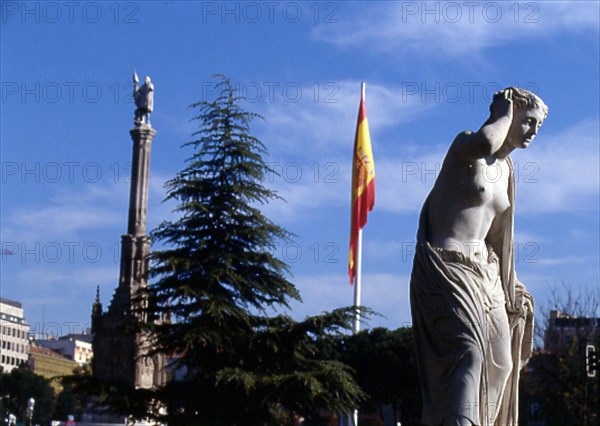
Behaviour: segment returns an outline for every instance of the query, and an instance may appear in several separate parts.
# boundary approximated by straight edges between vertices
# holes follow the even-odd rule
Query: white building
[[[0,345],[1,360],[0,365],[5,373],[9,372],[16,367],[23,363],[27,362],[29,353],[29,342],[28,338],[30,327],[25,320],[21,303],[3,298],[0,298],[0,333],[1,347]]]
[[[51,349],[76,362],[80,365],[84,365],[90,363],[93,356],[92,344],[91,342],[92,336],[89,334],[69,334],[55,339],[45,339],[35,340],[36,345],[42,347]]]

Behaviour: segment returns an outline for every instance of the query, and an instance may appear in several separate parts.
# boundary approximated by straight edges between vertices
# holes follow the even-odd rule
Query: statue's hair
[[[544,120],[546,119],[548,112],[548,107],[543,101],[540,97],[529,91],[524,89],[513,87],[509,87],[503,90],[512,90],[513,97],[512,100],[517,104],[528,109],[533,109],[538,108],[542,110],[544,114]]]

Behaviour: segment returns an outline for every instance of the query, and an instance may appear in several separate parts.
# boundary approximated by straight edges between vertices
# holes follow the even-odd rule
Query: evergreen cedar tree
[[[146,298],[148,319],[164,319],[146,324],[154,338],[156,351],[177,355],[174,365],[179,377],[152,394],[153,401],[160,400],[167,409],[166,420],[174,424],[229,425],[294,424],[300,415],[312,423],[322,412],[341,413],[351,412],[365,396],[356,383],[348,366],[321,351],[324,343],[351,329],[355,308],[343,308],[297,321],[285,315],[267,315],[267,309],[289,308],[289,301],[300,301],[299,291],[288,279],[289,267],[274,255],[278,243],[288,241],[294,236],[262,215],[260,206],[280,197],[262,185],[267,173],[275,173],[262,158],[267,152],[263,143],[250,134],[250,123],[259,116],[240,107],[241,100],[227,78],[219,76],[217,99],[191,104],[198,129],[183,147],[192,148],[194,153],[186,161],[186,167],[166,183],[167,199],[176,202],[177,220],[163,222],[152,234],[153,243],[161,242],[162,248],[151,253],[150,284]]]

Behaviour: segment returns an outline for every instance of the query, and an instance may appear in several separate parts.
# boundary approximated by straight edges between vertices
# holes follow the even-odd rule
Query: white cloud
[[[422,204],[433,185],[444,156],[444,150],[440,149],[433,150],[429,149],[427,152],[423,151],[408,155],[404,154],[401,158],[387,158],[376,162],[377,198],[377,207],[390,212],[400,213],[420,211]]]
[[[538,243],[547,242],[549,237],[530,232],[527,232],[519,230],[515,230],[514,239],[516,244],[525,244],[533,242]]]
[[[539,264],[545,266],[568,265],[584,264],[589,265],[594,262],[598,260],[593,257],[583,257],[579,255],[573,255],[571,256],[567,256],[554,258],[550,258],[546,257],[539,260]]]
[[[50,264],[42,262],[38,263],[28,262],[26,268],[22,268],[16,272],[11,280],[20,285],[12,287],[11,296],[23,302],[28,310],[36,310],[45,305],[49,305],[60,311],[78,314],[81,317],[87,317],[90,307],[87,303],[73,303],[80,300],[92,301],[96,285],[106,290],[101,293],[105,299],[112,296],[113,290],[118,282],[118,264],[109,266],[85,264],[71,264],[68,268],[61,264]]]
[[[81,239],[98,231],[103,232],[115,230],[115,239],[126,230],[127,224],[130,187],[129,178],[127,180],[91,183],[81,186],[67,184],[60,186],[52,186],[48,195],[48,200],[43,204],[32,204],[26,207],[20,206],[9,212],[2,220],[2,240],[24,242],[64,241]],[[167,177],[155,174],[150,176],[149,185],[148,230],[170,217],[173,206],[173,202],[161,203],[167,194],[163,187]]]
[[[59,205],[46,207],[36,211],[17,210],[13,214],[19,218],[14,220],[19,222],[19,225],[25,229],[31,234],[35,233],[56,236],[54,235],[72,236],[81,230],[102,228],[103,226],[116,224],[118,220],[118,216],[115,211],[101,207],[83,206],[75,204],[63,204]]]
[[[570,239],[580,244],[586,244],[596,242],[597,244],[598,239],[598,235],[594,232],[584,228],[580,227],[583,223],[576,223],[577,227],[571,229],[568,233]]]
[[[327,102],[320,98],[318,103],[311,96],[303,96],[297,103],[283,102],[269,103],[261,113],[267,120],[262,139],[268,146],[270,152],[275,156],[285,153],[321,161],[325,154],[342,147],[348,148],[350,159],[353,143],[360,96],[360,81],[345,80],[331,83],[335,90]],[[393,87],[368,82],[366,90],[366,105],[370,129],[381,129],[410,121],[433,105],[424,104],[416,97],[405,98],[401,87]]]
[[[369,239],[363,242],[364,251],[369,253],[372,258],[380,259],[400,259],[405,250],[406,252],[407,246],[413,247],[416,241],[401,241],[396,239],[392,240],[379,240]]]
[[[467,53],[472,58],[485,49],[505,44],[511,41],[533,36],[540,38],[548,37],[558,31],[581,32],[598,32],[598,2],[574,2],[559,1],[555,2],[473,2],[469,4],[458,2],[380,2],[374,3],[358,2],[344,8],[349,18],[342,19],[335,25],[323,25],[314,29],[313,36],[318,40],[328,42],[340,47],[382,53],[391,51],[454,57],[462,60]]]
[[[319,214],[321,206],[349,208],[350,198],[350,165],[349,160],[344,161],[337,159],[332,161],[310,163],[310,161],[278,162],[275,168],[282,175],[278,176],[274,175],[264,183],[286,201],[274,200],[269,204],[259,207],[269,218],[276,218],[277,222],[288,223],[293,222],[299,219],[305,221]]]
[[[72,288],[74,292],[80,289],[88,289],[95,285],[102,285],[108,282],[113,283],[118,282],[118,265],[112,266],[74,266],[70,268],[65,268],[61,266],[55,267],[46,265],[42,266],[38,265],[37,267],[31,267],[20,271],[17,275],[20,282],[29,283],[28,288],[34,295],[38,291],[40,287],[53,286],[60,284],[62,289]],[[60,298],[64,297],[61,293]]]
[[[129,191],[129,184],[111,182],[87,184],[83,187],[77,188],[73,185],[54,188],[47,204],[16,208],[3,219],[3,241],[47,241],[53,239],[72,239],[77,237],[80,233],[114,226],[126,221],[125,213],[119,211],[119,205],[126,205],[126,201]]]

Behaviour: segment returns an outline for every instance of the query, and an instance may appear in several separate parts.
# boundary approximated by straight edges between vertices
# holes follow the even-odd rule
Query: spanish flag
[[[357,123],[353,154],[352,173],[351,210],[351,225],[349,259],[349,265],[348,272],[351,286],[352,285],[356,274],[356,261],[359,230],[363,228],[367,222],[367,214],[373,209],[375,201],[375,170],[365,104],[365,92],[363,83]]]

